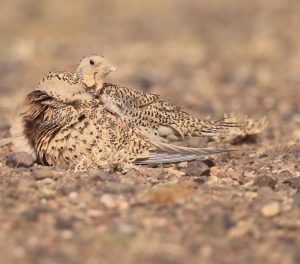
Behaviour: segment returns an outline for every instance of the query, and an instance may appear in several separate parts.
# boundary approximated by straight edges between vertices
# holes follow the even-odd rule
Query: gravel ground
[[[35,165],[22,154],[18,154],[23,161],[17,164],[9,161],[16,159],[9,146],[0,147],[0,263],[114,263],[120,261],[126,263],[300,263],[300,91],[300,6],[299,1],[276,0],[182,1],[112,1],[67,1],[63,6],[59,0],[48,1],[16,0],[4,3],[0,20],[0,121],[0,139],[9,135],[9,127],[18,106],[26,94],[35,87],[42,75],[51,69],[58,68],[73,71],[80,57],[92,53],[102,53],[120,70],[110,77],[110,81],[151,92],[157,92],[198,116],[220,118],[226,113],[246,115],[256,119],[266,115],[270,124],[258,138],[244,138],[225,145],[239,150],[198,161],[155,167],[138,167],[124,174],[119,172],[109,173],[100,170],[76,173],[61,167],[52,168]],[[220,144],[194,138],[189,144],[195,146]]]

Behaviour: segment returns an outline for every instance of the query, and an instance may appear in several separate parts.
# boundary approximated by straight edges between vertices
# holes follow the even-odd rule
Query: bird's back
[[[156,142],[165,142],[180,141],[193,136],[220,136],[228,133],[230,127],[238,127],[238,124],[227,122],[223,120],[217,121],[203,120],[193,116],[184,111],[179,107],[166,100],[161,99],[159,95],[131,89],[122,86],[106,83],[101,90],[100,101],[105,107],[119,115],[132,126],[139,128],[142,133],[150,139]]]

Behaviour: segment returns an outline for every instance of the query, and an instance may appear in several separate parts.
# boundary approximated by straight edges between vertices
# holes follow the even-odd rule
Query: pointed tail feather
[[[215,154],[229,152],[234,150],[228,150],[220,148],[194,148],[178,146],[169,144],[161,143],[151,143],[157,149],[151,153],[149,157],[145,159],[137,159],[134,163],[138,165],[157,164],[175,163],[179,162],[195,160],[201,157],[207,156]]]
[[[229,150],[220,148],[196,148],[190,147],[178,146],[176,145],[163,143],[151,142],[151,144],[155,147],[155,151],[158,153],[166,153],[181,154],[185,154],[204,155],[208,155],[215,154],[223,152],[228,152],[233,150]]]
[[[161,164],[162,164],[183,162],[184,161],[189,161],[197,159],[198,156],[197,155],[189,154],[179,154],[157,153],[151,153],[149,157],[145,159],[140,159],[135,161],[134,164],[139,165]]]
[[[214,121],[206,121],[204,122],[201,120],[199,125],[197,129],[193,132],[193,136],[218,136],[222,137],[227,135],[231,133],[237,129],[243,129],[248,126],[248,122],[232,122],[226,121],[226,118]]]
[[[212,121],[212,122],[217,124],[221,124],[225,126],[236,127],[243,127],[247,125],[249,123],[247,119],[246,121],[236,120],[232,121],[232,116],[224,116],[223,118]],[[229,121],[230,119],[231,121]]]
[[[266,117],[263,117],[257,120],[252,119],[247,117],[248,116],[242,116],[238,118],[234,116],[232,116],[224,119],[230,120],[230,122],[226,121],[225,122],[225,123],[221,125],[225,128],[225,132],[227,128],[227,133],[225,133],[221,136],[227,140],[232,140],[232,139],[240,137],[253,136],[259,135],[267,126],[268,125],[268,121]],[[231,123],[234,124],[240,124],[240,126],[236,126],[230,127],[230,125],[226,128],[226,126]]]

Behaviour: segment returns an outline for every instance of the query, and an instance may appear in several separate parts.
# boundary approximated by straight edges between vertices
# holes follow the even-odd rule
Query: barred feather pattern
[[[46,165],[66,164],[75,166],[81,164],[81,169],[94,168],[110,168],[116,164],[129,163],[133,162],[136,158],[148,158],[150,149],[154,149],[139,132],[127,126],[125,122],[119,117],[107,111],[99,105],[95,106],[86,107],[81,110],[76,109],[74,106],[61,102],[54,98],[50,98],[40,91],[35,91],[27,96],[27,103],[31,103],[31,110],[22,114],[24,126],[24,132],[29,141],[30,145],[35,149],[39,163]]]
[[[244,124],[232,122],[227,122],[223,119],[218,121],[204,120],[190,115],[179,107],[172,104],[166,100],[160,99],[159,95],[131,89],[126,87],[108,83],[104,83],[103,87],[99,90],[99,94],[93,94],[93,90],[89,90],[95,97],[99,98],[100,103],[104,105],[106,109],[119,115],[131,125],[131,126],[139,128],[142,133],[150,139],[157,142],[165,142],[182,141],[188,138],[193,137],[205,136],[214,137],[222,137],[230,133],[232,128],[240,127],[246,125]]]

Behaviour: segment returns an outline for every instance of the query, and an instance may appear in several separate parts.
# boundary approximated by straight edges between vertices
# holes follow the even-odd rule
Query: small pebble
[[[34,176],[36,180],[40,180],[48,178],[52,178],[54,177],[54,173],[52,169],[43,169],[41,170],[35,170],[34,172]]]
[[[252,200],[258,196],[257,192],[250,191],[246,191],[245,193],[245,197],[251,200]]]
[[[210,175],[210,169],[204,162],[197,160],[190,162],[189,163],[186,168],[183,169],[183,170],[187,176],[197,176]]]
[[[186,168],[188,166],[188,162],[181,162],[177,164],[177,167],[180,168]]]
[[[261,208],[261,212],[264,217],[272,217],[278,215],[280,211],[280,204],[277,202],[272,202],[270,203],[269,203],[265,205]]]
[[[78,193],[73,191],[68,194],[68,198],[73,201],[77,199],[78,199]]]
[[[104,205],[106,207],[112,209],[112,208],[116,208],[117,206],[117,204],[115,200],[112,196],[113,195],[105,194],[101,196],[100,200]]]
[[[72,238],[73,236],[73,232],[69,230],[62,230],[61,235],[62,238],[66,240],[68,240]]]
[[[260,187],[271,187],[269,188],[274,189],[278,181],[276,177],[272,175],[262,175],[264,176],[257,177],[254,182],[253,185]]]
[[[283,179],[289,178],[293,177],[293,174],[288,170],[283,170],[279,173],[279,177]]]
[[[288,179],[283,182],[284,183],[288,184],[290,186],[298,191],[300,191],[300,177],[294,177],[289,179]]]
[[[299,209],[300,207],[300,192],[298,192],[294,195],[293,200],[293,207]]]
[[[23,167],[27,168],[33,165],[35,161],[34,156],[33,158],[32,154],[25,152],[11,152],[13,153],[8,153],[5,158],[5,162],[7,166],[14,167],[18,168]]]
[[[90,209],[87,211],[87,215],[93,218],[96,218],[103,215],[103,211],[98,210],[94,209]]]
[[[118,208],[121,210],[125,210],[124,211],[128,209],[129,207],[129,205],[127,201],[123,200],[124,201],[120,201],[118,204]]]
[[[100,202],[107,208],[112,209],[127,210],[129,207],[129,205],[127,201],[119,197],[113,197],[113,196],[109,194],[105,194],[100,198]]]

